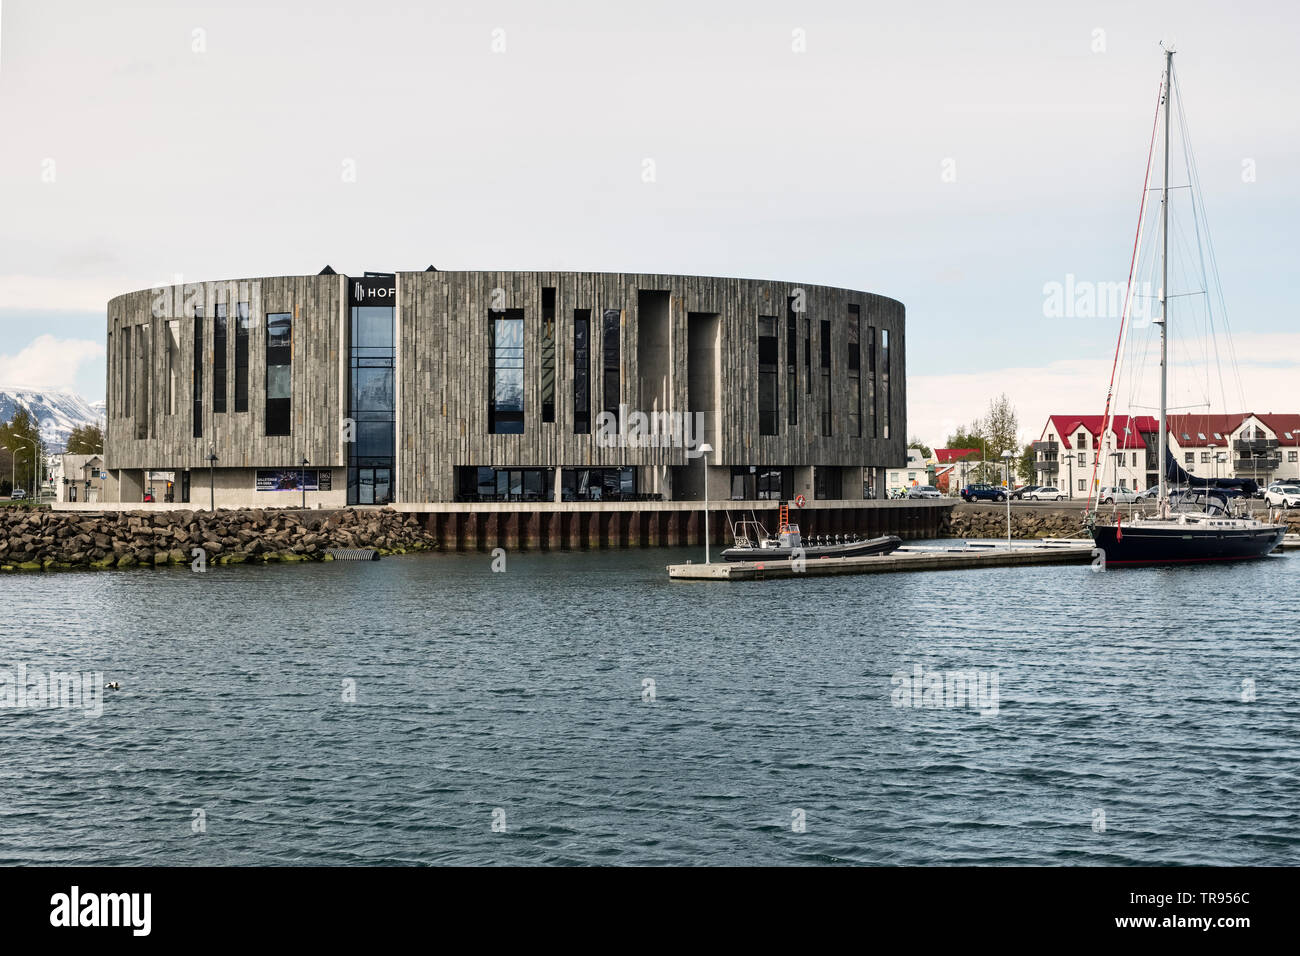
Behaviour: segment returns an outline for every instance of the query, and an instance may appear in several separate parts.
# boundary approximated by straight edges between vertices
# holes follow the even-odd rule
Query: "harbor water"
[[[1300,633],[1295,612],[1300,557],[1292,554],[1241,565],[1095,571],[1085,564],[707,584],[669,581],[664,566],[702,557],[696,548],[536,554],[466,555],[396,556],[374,563],[33,574],[0,578],[7,614],[0,631],[1,690],[0,862],[35,864],[1292,864],[1300,862]],[[19,705],[16,670],[92,673],[119,684],[92,707]]]

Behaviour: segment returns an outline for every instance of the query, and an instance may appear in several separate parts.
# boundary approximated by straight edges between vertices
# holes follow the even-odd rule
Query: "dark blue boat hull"
[[[1105,552],[1107,565],[1136,565],[1225,562],[1265,557],[1281,543],[1286,528],[1218,529],[1166,528],[1099,524],[1093,527],[1093,538],[1098,548]]]

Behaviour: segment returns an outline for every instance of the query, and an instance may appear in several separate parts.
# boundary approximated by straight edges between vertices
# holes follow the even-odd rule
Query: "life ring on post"
[[[805,497],[800,493],[795,499],[795,503],[797,507],[802,508],[805,504]]]

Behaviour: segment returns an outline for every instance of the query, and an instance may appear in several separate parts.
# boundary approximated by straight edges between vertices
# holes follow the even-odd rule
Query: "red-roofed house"
[[[945,494],[954,494],[962,487],[968,484],[967,477],[971,467],[979,461],[981,452],[977,449],[934,449],[935,469],[935,486]]]
[[[1157,482],[1156,457],[1158,422],[1154,416],[1113,415],[1106,435],[1101,435],[1103,415],[1051,415],[1034,445],[1036,484],[1058,487],[1070,497],[1087,497],[1090,478],[1098,487],[1110,485],[1142,490]],[[1093,478],[1093,456],[1100,447],[1101,453],[1098,474]]]
[[[1192,413],[1167,415],[1168,448],[1186,471],[1199,477],[1228,477],[1255,478],[1262,486],[1273,480],[1300,480],[1300,415],[1239,413],[1229,414]],[[1104,438],[1100,434],[1102,415],[1051,415],[1035,445],[1038,484],[1055,484],[1074,497],[1086,496],[1093,465],[1093,456],[1101,441],[1103,470],[1096,480],[1098,486],[1114,485],[1142,490],[1157,482],[1158,422],[1154,416],[1113,416],[1112,427]]]

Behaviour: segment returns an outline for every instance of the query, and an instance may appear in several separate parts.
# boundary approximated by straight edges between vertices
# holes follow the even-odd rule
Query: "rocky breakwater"
[[[1078,509],[1047,510],[1020,507],[1013,504],[1011,515],[1012,538],[1035,539],[1049,537],[1089,537],[1083,525],[1082,511]],[[1006,506],[960,505],[953,509],[943,533],[947,537],[978,539],[1005,538],[1007,526]]]
[[[124,512],[95,514],[0,507],[0,569],[7,571],[83,568],[123,568],[188,564],[199,557],[193,550],[201,549],[208,564],[328,560],[329,548],[372,548],[385,555],[433,550],[436,544],[415,515],[395,512],[391,509],[318,513],[288,510],[256,509],[245,510]]]

